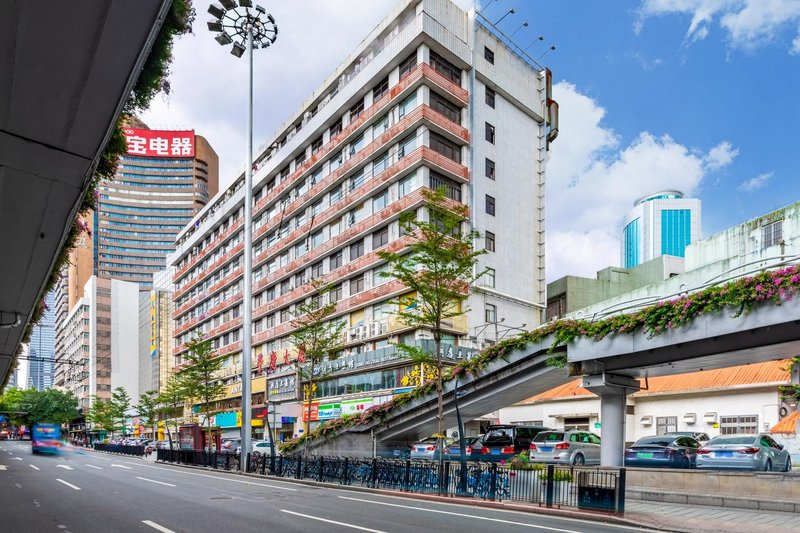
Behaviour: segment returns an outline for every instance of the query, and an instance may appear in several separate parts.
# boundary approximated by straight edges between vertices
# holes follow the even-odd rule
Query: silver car
[[[544,431],[537,434],[530,445],[529,458],[531,462],[579,465],[590,464],[600,464],[600,437],[590,432],[575,430],[567,430],[563,431]]]
[[[439,455],[437,451],[437,437],[429,437],[416,443],[411,446],[410,455],[410,459],[438,459]],[[454,442],[454,439],[448,438],[444,440],[444,447],[446,447]]]
[[[764,433],[756,435],[728,435],[715,437],[697,451],[697,469],[738,469],[760,471],[780,471],[787,472],[791,470],[791,458],[788,452],[770,436]]]

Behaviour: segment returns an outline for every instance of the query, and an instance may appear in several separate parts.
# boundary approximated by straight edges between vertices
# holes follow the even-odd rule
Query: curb
[[[254,473],[242,473],[232,470],[221,470],[200,466],[165,462],[156,460],[155,464],[169,465],[198,470],[228,474],[262,480],[271,480],[312,487],[325,488],[403,498],[414,500],[453,504],[499,510],[503,510],[550,516],[569,518],[603,523],[645,528],[662,531],[671,531],[679,533],[690,533],[686,531],[673,529],[666,529],[662,526],[606,513],[596,513],[567,509],[542,507],[530,505],[520,502],[500,502],[459,497],[430,494],[406,492],[384,489],[377,489],[309,480],[268,476]]]

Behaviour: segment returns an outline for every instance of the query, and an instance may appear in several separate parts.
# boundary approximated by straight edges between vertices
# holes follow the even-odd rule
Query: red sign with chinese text
[[[176,131],[166,130],[153,130],[133,128],[123,128],[127,146],[127,154],[146,157],[174,157],[178,158],[195,157],[195,135],[193,130]]]

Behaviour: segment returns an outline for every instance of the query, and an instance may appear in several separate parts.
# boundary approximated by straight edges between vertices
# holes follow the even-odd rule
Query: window
[[[339,284],[333,287],[329,293],[329,302],[333,303],[338,301],[342,299],[342,284]]]
[[[461,162],[461,149],[459,146],[445,138],[433,132],[430,132],[430,148],[444,156],[460,164]]]
[[[418,138],[415,132],[402,140],[399,145],[397,154],[399,159],[410,153],[417,148],[418,142]]]
[[[485,160],[485,176],[490,179],[495,180],[496,173],[495,172],[495,162],[487,157]]]
[[[486,213],[494,217],[496,213],[496,201],[494,197],[487,194],[486,196],[485,207]]]
[[[349,260],[352,261],[360,257],[364,254],[364,240],[360,240],[350,246],[350,255]]]
[[[488,47],[484,47],[484,57],[489,64],[494,64],[494,52],[490,49]]]
[[[772,246],[780,244],[782,241],[782,220],[781,220],[762,226],[762,250]]]
[[[340,118],[337,122],[330,127],[330,138],[332,139],[342,131],[342,123]]]
[[[311,249],[315,249],[321,245],[324,241],[324,232],[321,230],[311,235],[311,244],[310,242]]]
[[[495,142],[495,127],[489,123],[487,121],[485,124],[485,139],[492,144],[496,143]]]
[[[329,200],[330,206],[342,199],[342,188],[341,184],[330,191],[329,196]]]
[[[400,103],[399,108],[399,117],[403,117],[417,106],[417,93],[413,92]]]
[[[656,434],[659,435],[664,435],[664,434],[677,431],[677,416],[671,416],[667,417],[656,417]]]
[[[453,104],[441,96],[434,92],[430,92],[431,108],[445,116],[453,122],[460,124],[461,120],[461,108]]]
[[[400,180],[399,185],[399,197],[403,197],[409,194],[413,191],[419,187],[416,172]]]
[[[430,188],[436,190],[444,188],[444,193],[446,197],[456,201],[461,202],[461,184],[451,179],[431,171],[430,176]]]
[[[411,53],[411,55],[399,64],[399,78],[401,79],[409,73],[416,67],[417,63],[417,54],[416,50]]]
[[[430,53],[430,64],[435,70],[460,86],[461,80],[461,70],[432,50]]]
[[[495,234],[491,232],[487,231],[485,234],[485,249],[491,252],[495,252]]]
[[[495,99],[496,95],[495,91],[487,86],[485,89],[485,104],[492,108],[495,108]]]
[[[280,286],[281,294],[283,295],[288,293],[291,289],[291,281],[290,279],[286,279],[281,282]]]
[[[340,249],[339,251],[331,255],[329,259],[329,271],[333,271],[334,269],[339,268],[342,264],[342,252]]]
[[[296,157],[295,162],[295,168],[296,168],[300,167],[305,160],[306,159],[306,155],[305,151],[303,151]]]
[[[390,117],[388,113],[377,120],[373,126],[374,130],[374,136],[384,133],[390,126]]]
[[[496,273],[495,269],[491,268],[487,268],[484,274],[484,282],[487,287],[495,288],[496,284]]]
[[[373,101],[377,101],[388,92],[389,82],[388,77],[386,77],[377,84],[373,89]]]
[[[321,136],[312,142],[311,147],[312,155],[319,151],[321,148],[323,144],[323,140],[322,136]]]
[[[330,172],[332,172],[341,166],[343,159],[343,155],[341,151],[331,157],[329,161],[330,165]]]
[[[280,312],[280,323],[284,323],[289,321],[289,311],[288,307],[283,309]]]
[[[388,167],[389,163],[389,155],[388,151],[382,154],[373,160],[372,165],[372,175],[375,176],[384,171]]]
[[[485,304],[485,323],[497,323],[497,309],[496,305],[490,304]]]
[[[319,262],[311,266],[312,272],[312,278],[318,278],[322,276],[323,274],[323,263],[324,262],[320,261]]]
[[[363,291],[365,287],[365,283],[363,274],[350,280],[350,290],[349,294],[352,295],[359,293]]]
[[[720,435],[749,434],[758,433],[758,415],[729,415],[727,416],[720,416]]]
[[[349,148],[349,156],[353,156],[357,152],[363,148],[365,143],[364,136],[363,134],[356,139],[351,142]]]
[[[375,250],[389,243],[389,227],[387,226],[373,233],[372,249]]]
[[[373,213],[377,213],[381,210],[385,208],[388,203],[388,190],[384,190],[383,192],[373,197]]]
[[[351,122],[359,116],[364,110],[364,102],[363,98],[358,102],[350,109],[349,114],[350,120]]]

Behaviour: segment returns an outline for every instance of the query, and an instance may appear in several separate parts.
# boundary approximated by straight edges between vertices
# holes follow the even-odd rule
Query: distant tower
[[[634,203],[633,209],[626,215],[622,238],[621,255],[621,263],[624,268],[631,268],[662,255],[667,255],[683,257],[686,246],[701,238],[701,201],[695,198],[684,198],[682,192],[674,190],[664,190],[642,197]]]

